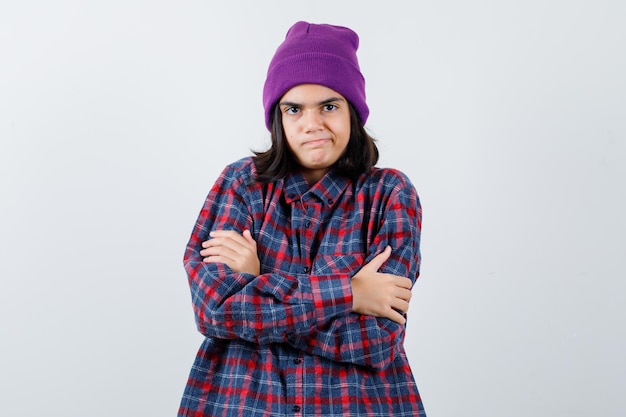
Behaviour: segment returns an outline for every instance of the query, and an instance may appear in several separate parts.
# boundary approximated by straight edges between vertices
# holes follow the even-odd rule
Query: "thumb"
[[[256,242],[252,236],[250,231],[246,229],[246,230],[243,231],[243,237],[251,244],[256,244]]]
[[[391,247],[386,245],[386,248],[380,253],[375,256],[366,266],[367,269],[375,271],[378,271],[383,264],[388,260],[391,254]]]

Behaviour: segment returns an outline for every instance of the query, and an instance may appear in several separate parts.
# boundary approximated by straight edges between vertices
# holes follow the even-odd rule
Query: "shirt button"
[[[310,268],[308,267],[304,267],[303,269],[304,273],[308,273],[310,270]]]
[[[312,222],[308,221],[305,223],[305,227],[307,228],[310,228],[311,227],[311,223]]]
[[[299,412],[301,409],[302,408],[298,405],[294,405],[292,409],[295,412]]]
[[[293,361],[294,364],[300,364],[302,361],[302,359],[300,358],[294,358]]]
[[[329,205],[332,205],[334,201],[332,200],[334,199],[328,199],[327,202]]]

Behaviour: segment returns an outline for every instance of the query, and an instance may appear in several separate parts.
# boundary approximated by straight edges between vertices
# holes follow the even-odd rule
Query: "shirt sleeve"
[[[253,220],[248,208],[253,205],[247,200],[252,198],[245,176],[238,170],[229,165],[222,173],[210,191],[197,220],[184,254],[184,266],[188,276],[194,313],[198,329],[204,336],[226,339],[241,339],[260,344],[294,341],[295,335],[309,334],[318,324],[331,322],[335,317],[347,315],[351,311],[352,297],[348,274],[323,277],[314,280],[307,274],[264,273],[258,276],[244,273],[236,273],[223,263],[204,263],[200,254],[201,243],[209,238],[209,232],[216,229],[242,231],[248,228],[252,230]]]
[[[292,340],[292,344],[301,350],[336,361],[352,363],[376,369],[383,369],[392,363],[398,354],[402,352],[406,326],[397,323],[389,319],[352,313],[348,314],[317,326],[306,335]],[[419,247],[420,242],[422,210],[417,193],[407,177],[405,184],[400,184],[395,187],[383,206],[383,214],[379,225],[369,225],[377,228],[377,232],[371,241],[365,263],[367,263],[388,245],[392,246],[392,256],[381,268],[381,272],[408,277],[415,283],[418,277],[421,258]]]

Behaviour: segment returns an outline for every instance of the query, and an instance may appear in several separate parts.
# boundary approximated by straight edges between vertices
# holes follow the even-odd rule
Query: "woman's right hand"
[[[360,314],[388,318],[400,324],[406,324],[406,319],[404,315],[408,311],[411,294],[412,281],[408,278],[385,273],[377,272],[391,254],[391,249],[388,245],[384,251],[374,257],[368,264],[364,265],[358,273],[354,275],[351,281],[353,297],[353,304],[352,311]]]

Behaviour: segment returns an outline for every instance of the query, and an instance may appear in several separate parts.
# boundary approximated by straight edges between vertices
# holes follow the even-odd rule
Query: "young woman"
[[[184,256],[198,330],[206,337],[197,355],[179,408],[179,416],[425,416],[423,405],[402,345],[412,285],[419,275],[421,210],[415,187],[399,170],[375,168],[379,150],[364,128],[369,112],[365,99],[365,84],[357,61],[358,37],[350,28],[298,22],[291,27],[269,66],[263,97],[267,125],[272,139],[271,148],[228,165],[211,189],[195,225]]]

